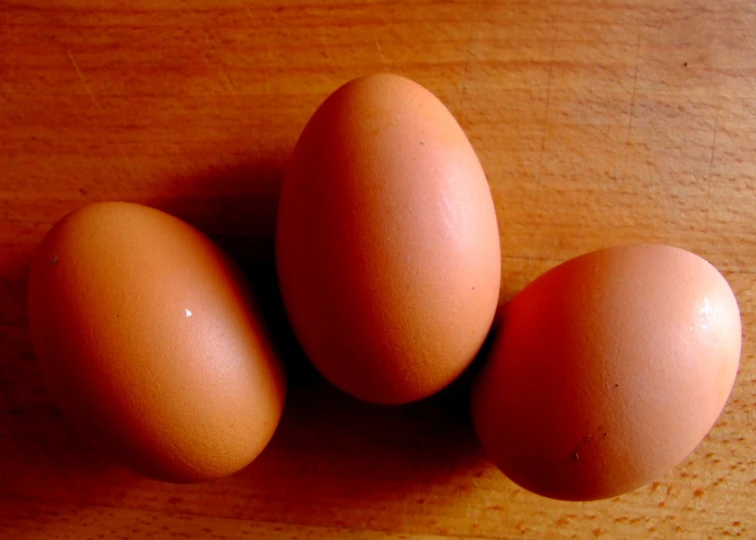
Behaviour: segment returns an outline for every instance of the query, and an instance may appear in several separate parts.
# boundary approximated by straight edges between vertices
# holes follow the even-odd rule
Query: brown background
[[[756,536],[756,349],[752,337],[756,322],[756,5],[748,0],[371,1],[309,0],[303,3],[229,0],[0,0],[0,538],[216,537],[313,538],[571,537]],[[430,401],[399,408],[367,407],[339,394],[307,368],[286,327],[277,294],[270,254],[280,171],[309,115],[330,91],[353,77],[376,71],[392,71],[412,77],[436,93],[459,119],[483,161],[497,206],[503,256],[502,301],[556,263],[592,249],[631,242],[668,242],[697,252],[721,269],[738,296],[744,324],[744,348],[736,387],[720,421],[694,454],[659,482],[613,500],[582,504],[549,501],[521,491],[488,464],[476,443],[467,415],[466,380]],[[256,286],[292,374],[291,396],[280,430],[261,458],[237,476],[205,485],[175,486],[140,478],[99,455],[71,430],[43,389],[29,345],[25,319],[25,279],[32,252],[53,222],[86,202],[109,199],[137,200],[171,211],[213,235],[243,262]]]

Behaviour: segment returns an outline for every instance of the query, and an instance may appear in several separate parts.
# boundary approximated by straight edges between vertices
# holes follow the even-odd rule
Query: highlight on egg
[[[44,238],[32,265],[29,286],[28,311],[31,338],[41,371],[54,398],[80,432],[139,472],[158,479],[175,482],[197,482],[229,475],[243,468],[259,455],[272,437],[283,411],[285,386],[283,370],[269,342],[245,280],[235,264],[203,234],[177,218],[148,207],[126,203],[100,203],[87,206],[61,219]]]
[[[658,245],[635,245],[597,251],[572,259],[547,272],[524,289],[508,305],[488,361],[473,390],[472,415],[482,445],[495,464],[518,485],[541,495],[564,500],[593,500],[623,494],[661,477],[690,454],[713,426],[724,407],[735,380],[741,349],[741,324],[736,298],[724,277],[707,261],[680,248]]]
[[[327,379],[347,393],[372,403],[395,404],[419,400],[444,388],[465,370],[478,352],[490,328],[498,301],[501,268],[498,226],[490,189],[475,151],[451,113],[431,92],[414,82],[396,75],[382,74],[355,79],[338,89],[317,109],[298,140],[282,186],[276,230],[277,269],[285,307],[297,337],[311,361]]]

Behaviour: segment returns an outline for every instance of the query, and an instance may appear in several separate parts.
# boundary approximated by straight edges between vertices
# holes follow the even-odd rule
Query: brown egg
[[[233,263],[201,233],[183,222],[160,211],[129,203],[92,204],[63,218],[45,237],[31,269],[28,307],[31,336],[43,376],[62,409],[82,432],[111,451],[134,469],[158,479],[179,482],[202,481],[230,474],[249,464],[268,443],[278,423],[284,403],[284,379],[251,301],[245,281]]]
[[[489,361],[475,388],[472,402],[475,425],[482,444],[496,465],[520,486],[547,497],[570,500],[587,500],[611,497],[627,492],[662,476],[694,450],[718,418],[732,388],[739,362],[741,330],[737,301],[726,281],[712,265],[695,255],[678,248],[656,245],[638,245],[598,251],[571,260],[545,273],[516,296],[508,306]]]
[[[451,113],[427,90],[406,78],[383,74],[357,79],[340,88],[324,102],[309,121],[296,146],[282,189],[277,224],[277,265],[285,306],[301,345],[320,372],[336,386],[363,400],[386,404],[410,402],[437,392],[457,377],[475,357],[491,325],[498,298],[501,271],[498,229],[490,190],[476,154]]]

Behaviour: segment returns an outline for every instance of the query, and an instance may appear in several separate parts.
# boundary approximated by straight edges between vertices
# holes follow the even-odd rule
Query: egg
[[[475,151],[451,113],[433,94],[415,82],[396,75],[380,74],[353,80],[335,91],[314,113],[297,142],[282,187],[276,227],[277,268],[284,304],[299,342],[317,369],[337,387],[361,400],[392,405],[415,401],[439,391],[464,371],[479,350],[491,326],[498,299],[501,269],[498,227],[490,189]]]
[[[28,310],[30,334],[42,374],[53,396],[76,427],[93,442],[109,450],[135,470],[157,479],[175,482],[197,482],[225,476],[243,468],[260,453],[272,437],[283,410],[285,388],[283,371],[270,345],[242,275],[227,256],[198,231],[178,219],[154,209],[130,203],[101,203],[87,206],[61,219],[45,237],[32,265],[29,283]]]
[[[482,445],[496,465],[517,484],[540,495],[564,500],[592,500],[620,495],[661,477],[695,449],[719,417],[735,381],[741,346],[740,316],[735,296],[722,275],[709,262],[680,248],[658,245],[635,245],[602,250],[571,259],[541,276],[522,291],[507,306],[491,355],[474,388],[472,404],[474,423]]]

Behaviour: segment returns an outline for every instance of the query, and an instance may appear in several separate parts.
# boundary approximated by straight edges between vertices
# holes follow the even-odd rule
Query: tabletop
[[[419,0],[271,0],[0,0],[0,536],[4,538],[354,538],[358,539],[720,537],[756,537],[756,294],[756,3],[749,0]],[[656,483],[614,499],[588,503],[557,502],[529,494],[511,483],[484,457],[470,425],[466,378],[434,398],[400,408],[363,405],[331,388],[307,365],[286,323],[276,285],[271,243],[282,171],[300,131],[319,103],[339,85],[357,76],[382,71],[404,74],[431,89],[456,116],[482,161],[496,203],[502,251],[502,303],[545,270],[569,258],[597,248],[640,242],[672,243],[705,257],[725,275],[737,296],[743,319],[743,351],[736,386],[718,423],[690,458]],[[72,209],[99,200],[130,200],[161,208],[201,228],[237,258],[248,273],[290,373],[290,395],[282,422],[271,444],[253,464],[233,477],[198,485],[172,485],[139,477],[99,453],[73,431],[44,388],[30,347],[25,314],[26,279],[32,253],[52,224]]]

